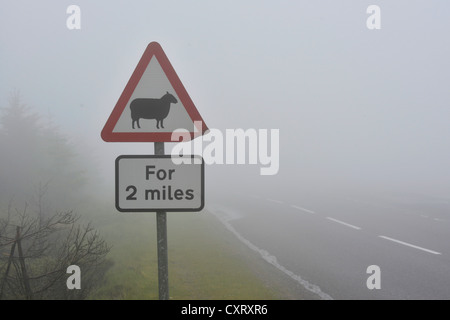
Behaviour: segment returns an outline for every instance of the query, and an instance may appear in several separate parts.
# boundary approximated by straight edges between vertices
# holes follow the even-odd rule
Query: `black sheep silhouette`
[[[132,124],[132,128],[135,129],[135,123],[137,123],[138,128],[141,128],[139,122],[140,118],[147,119],[156,119],[156,126],[159,130],[159,123],[163,129],[163,120],[168,116],[170,109],[171,102],[172,103],[176,104],[178,101],[173,95],[166,91],[166,94],[159,99],[153,98],[138,98],[133,100],[130,105],[131,113]]]

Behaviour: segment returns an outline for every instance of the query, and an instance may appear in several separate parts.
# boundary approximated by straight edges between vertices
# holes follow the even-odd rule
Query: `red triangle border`
[[[159,43],[155,42],[151,42],[147,47],[136,67],[126,86],[118,100],[101,133],[102,139],[106,142],[177,142],[171,140],[172,132],[113,132],[114,129],[127,104],[153,56],[156,57],[168,79],[186,110],[193,123],[192,128],[196,122],[198,133],[190,132],[190,138],[193,139],[209,130],[175,71]],[[186,141],[187,135],[182,138]],[[201,127],[197,126],[201,122]]]

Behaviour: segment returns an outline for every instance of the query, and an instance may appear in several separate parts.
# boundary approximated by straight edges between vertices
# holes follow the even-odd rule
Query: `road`
[[[309,192],[292,192],[279,195],[255,194],[242,193],[225,196],[213,197],[208,207],[225,225],[229,230],[245,244],[261,254],[262,259],[269,263],[320,298],[327,299],[450,299],[450,201],[446,199],[414,195],[345,195],[329,195]],[[380,289],[368,289],[367,280],[371,275],[366,270],[372,264],[380,267]]]

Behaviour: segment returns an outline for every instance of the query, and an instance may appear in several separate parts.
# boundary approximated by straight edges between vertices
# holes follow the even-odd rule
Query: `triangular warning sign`
[[[107,142],[172,142],[172,133],[178,129],[191,134],[182,136],[184,142],[188,137],[192,139],[205,133],[208,129],[160,45],[156,42],[151,42],[147,47],[107,121],[101,133],[102,139]]]

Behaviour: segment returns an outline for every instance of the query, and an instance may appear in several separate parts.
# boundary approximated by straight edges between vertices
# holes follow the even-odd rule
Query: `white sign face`
[[[193,123],[186,110],[185,107],[165,74],[156,57],[153,56],[131,96],[115,126],[112,132],[171,132],[180,128],[192,131],[193,127]],[[163,120],[157,122],[158,114],[158,108],[165,109]],[[164,105],[164,100],[167,100]]]
[[[202,157],[198,156],[189,156],[192,160],[187,163],[176,164],[173,158],[180,159],[180,156],[162,155],[124,155],[117,158],[115,167],[116,175],[115,191],[116,195],[116,209],[122,212],[148,212],[161,210],[166,211],[201,211],[204,206],[204,162]]]
[[[161,47],[157,42],[151,42],[146,49],[116,104],[101,133],[102,139],[108,142],[173,142],[172,133],[177,130],[183,129],[190,134],[183,137],[192,139],[205,133],[208,129],[194,104]]]

